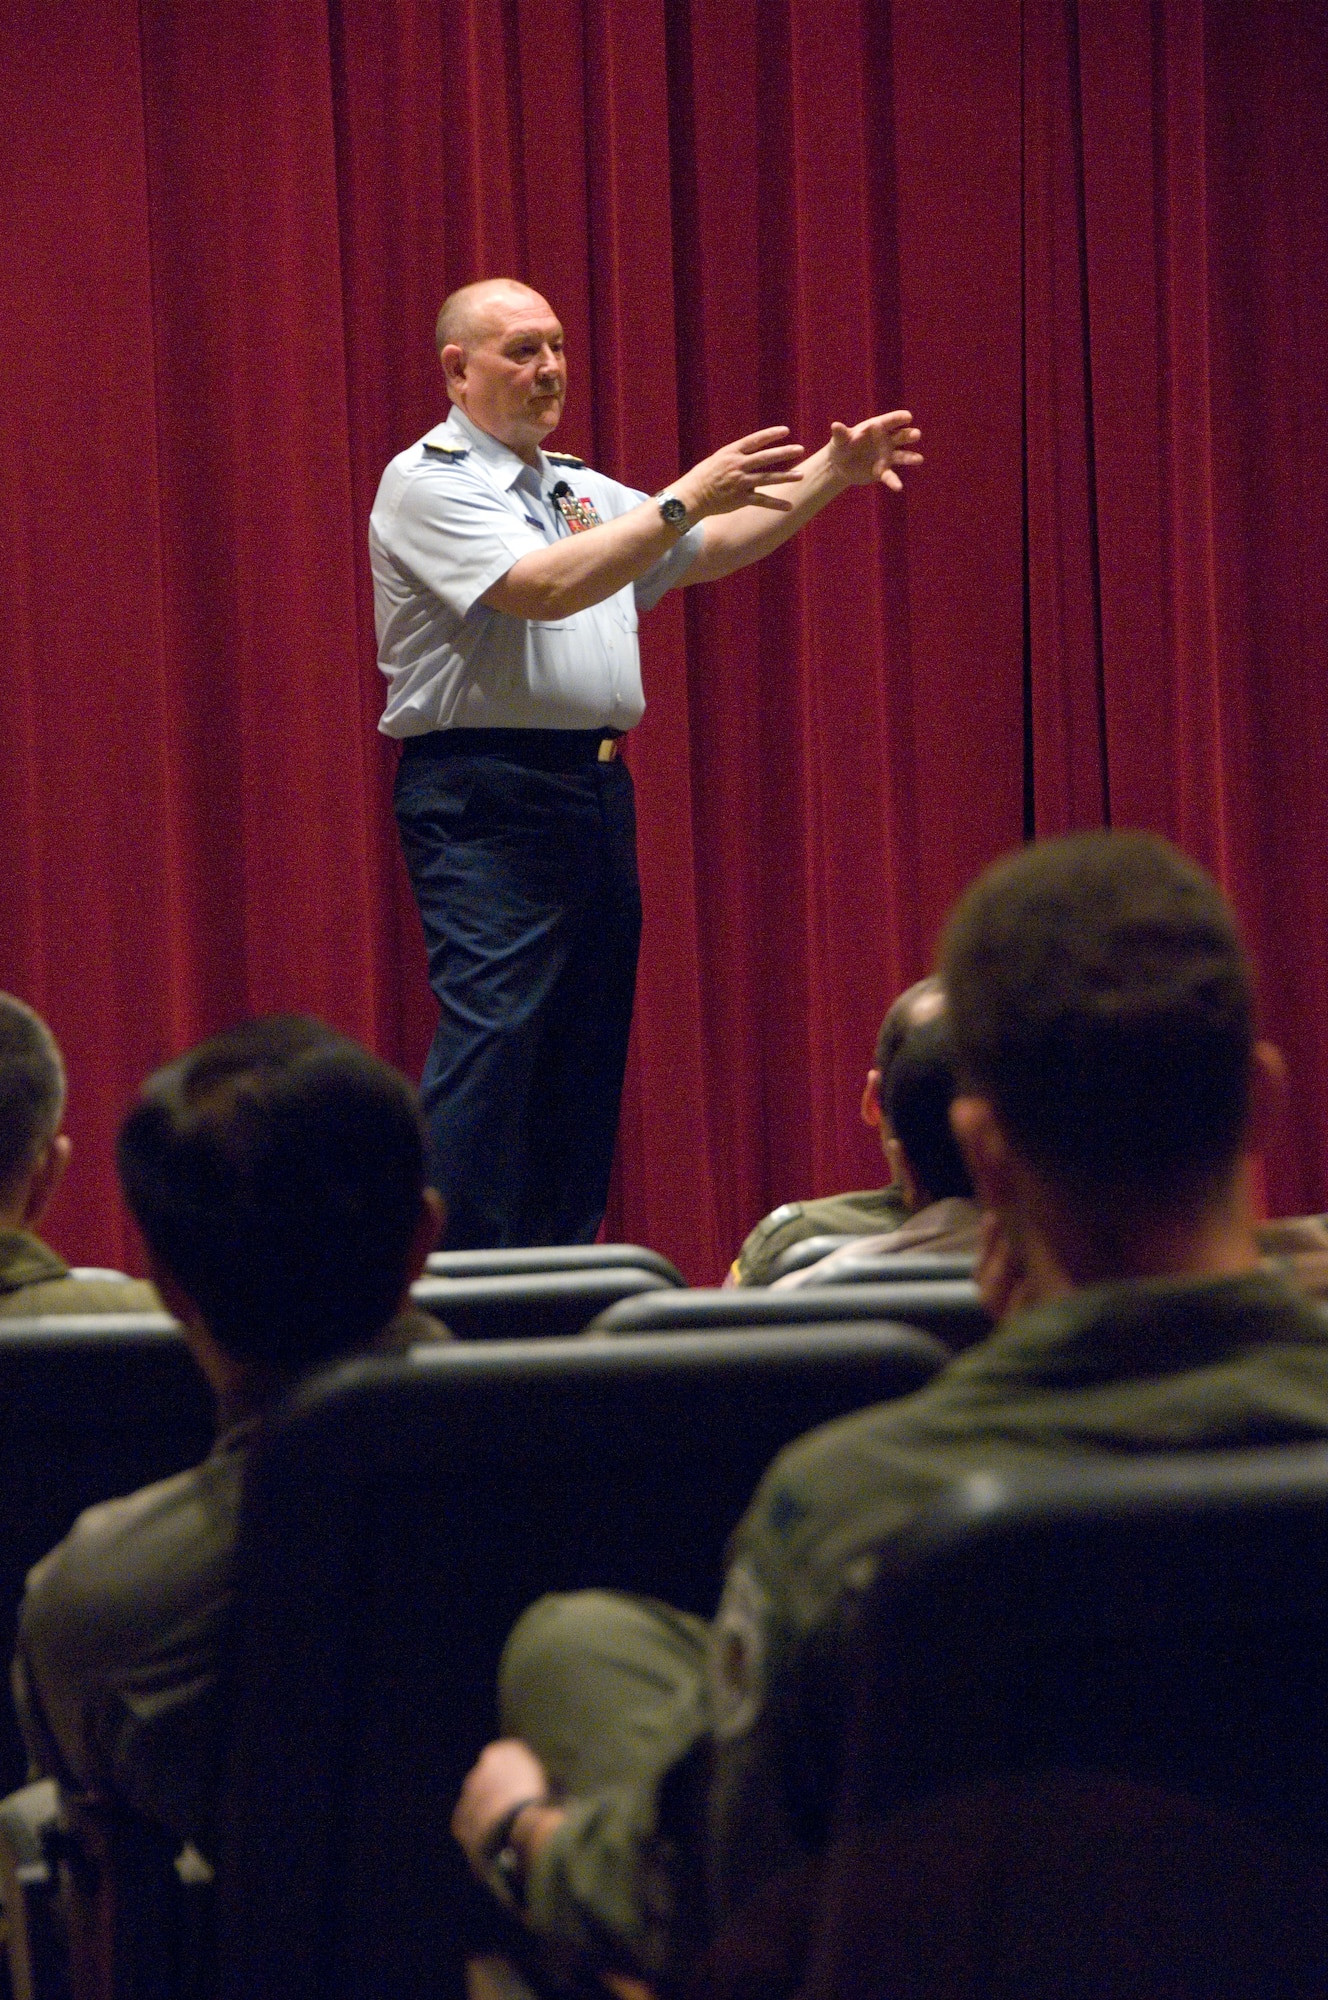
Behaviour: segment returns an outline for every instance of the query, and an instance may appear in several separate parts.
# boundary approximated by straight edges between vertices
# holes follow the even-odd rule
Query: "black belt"
[[[560,772],[588,764],[611,761],[618,755],[617,743],[623,732],[609,729],[573,730],[465,727],[434,731],[404,739],[402,759],[442,759],[460,755],[489,757],[544,771]]]

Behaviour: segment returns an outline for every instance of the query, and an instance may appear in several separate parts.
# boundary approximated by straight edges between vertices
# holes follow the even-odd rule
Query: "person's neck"
[[[1122,1201],[1117,1209],[1086,1215],[1046,1192],[1032,1214],[1025,1216],[1022,1246],[1028,1303],[1041,1302],[1095,1285],[1154,1279],[1198,1280],[1242,1276],[1260,1267],[1249,1161],[1244,1158],[1228,1181],[1202,1201],[1161,1210]]]
[[[0,1193],[0,1231],[34,1234],[36,1218],[33,1212],[31,1173],[27,1173]]]
[[[461,403],[454,400],[453,406],[464,416],[473,429],[491,438],[520,459],[529,467],[538,472],[540,468],[541,439],[509,438],[500,437],[481,424]]]
[[[188,1346],[213,1395],[219,1436],[263,1414],[290,1386],[293,1375],[268,1363],[238,1356],[215,1339],[196,1310],[180,1311],[189,1303],[177,1295],[166,1301],[181,1319]]]
[[[266,1365],[232,1360],[229,1368],[210,1375],[216,1404],[218,1433],[223,1435],[240,1424],[258,1418],[290,1388],[294,1378],[287,1372],[274,1369]]]

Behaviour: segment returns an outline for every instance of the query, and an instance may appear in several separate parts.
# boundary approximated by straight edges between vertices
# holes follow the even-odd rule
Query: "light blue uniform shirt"
[[[550,495],[561,479],[569,482],[574,500],[589,499],[602,522],[627,512],[648,496],[580,465],[541,454],[537,471],[454,409],[446,421],[391,461],[383,474],[369,524],[380,666],[390,685],[380,731],[397,739],[458,726],[629,730],[645,712],[637,635],[638,612],[650,609],[683,575],[700,551],[703,530],[694,527],[639,579],[592,607],[555,621],[526,620],[489,609],[479,600],[518,559],[569,532]]]

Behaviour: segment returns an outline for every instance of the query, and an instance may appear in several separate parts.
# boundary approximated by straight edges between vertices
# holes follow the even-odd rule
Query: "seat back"
[[[876,1257],[866,1255],[845,1257],[824,1279],[825,1284],[915,1284],[936,1281],[973,1281],[977,1261],[972,1254],[953,1253],[901,1252],[892,1255]]]
[[[992,1325],[972,1280],[914,1280],[902,1275],[897,1282],[808,1287],[784,1292],[761,1288],[688,1289],[623,1299],[606,1309],[590,1325],[589,1332],[618,1336],[667,1331],[712,1331],[860,1320],[909,1324],[928,1331],[955,1353],[987,1336]]]
[[[892,1281],[896,1272],[900,1281],[915,1282],[924,1279],[967,1279],[973,1276],[977,1259],[971,1254],[919,1251],[898,1252],[886,1257],[873,1258],[865,1253],[852,1261],[852,1276],[855,1281]],[[808,1237],[792,1245],[772,1263],[767,1282],[772,1284],[778,1279],[816,1264],[833,1253],[867,1241],[865,1236],[859,1234]],[[830,1282],[844,1282],[837,1274]]]
[[[50,1845],[56,1860],[68,1943],[70,2000],[209,2000],[215,1964],[214,1901],[211,1880],[191,1880],[179,1867],[180,1843],[160,1828],[125,1809],[94,1797],[63,1795],[58,1828]]]
[[[81,1509],[188,1468],[206,1456],[215,1433],[211,1397],[176,1323],[163,1313],[0,1318],[0,1564],[0,1650],[7,1661],[13,1650],[16,1611],[28,1569],[66,1533]],[[0,1790],[22,1785],[27,1763],[7,1702],[0,1723]]]
[[[468,1764],[495,1731],[494,1684],[500,1648],[515,1616],[542,1591],[600,1585],[653,1594],[703,1614],[717,1601],[726,1538],[780,1446],[817,1422],[921,1385],[945,1359],[940,1345],[907,1329],[854,1328],[816,1337],[795,1329],[735,1336],[452,1346],[348,1366],[305,1390],[278,1421],[250,1468],[241,1537],[233,1741],[219,1860],[222,1991],[231,2000],[346,2000],[411,1993],[461,1994],[461,1953],[486,1918],[446,1827]]]
[[[157,1826],[122,1807],[91,1796],[62,1792],[52,1780],[32,1784],[0,1801],[0,1871],[10,2000],[210,2000],[215,1967],[212,1878],[199,1857]]]
[[[1322,1992],[1328,1919],[1328,1450],[1315,1448],[1086,1466],[1034,1478],[968,1480],[888,1549],[862,1626],[858,1686],[842,1795],[824,1877],[823,1927],[808,1988],[814,2000],[923,1992],[999,2000],[1029,1992],[1250,1995]]]
[[[658,1271],[611,1265],[603,1268],[519,1272],[454,1278],[425,1275],[410,1288],[413,1303],[443,1320],[459,1340],[514,1340],[567,1337],[577,1334],[610,1305],[661,1289],[672,1290],[672,1282]]]
[[[56,1901],[54,1876],[46,1841],[58,1818],[58,1793],[54,1781],[42,1779],[0,1799],[0,1909],[3,1913],[4,1953],[8,1973],[7,2000],[66,2000],[68,1989],[68,1947]]]
[[[861,1240],[863,1232],[848,1233],[820,1234],[802,1238],[792,1243],[771,1262],[767,1276],[762,1282],[767,1284],[791,1272],[802,1269],[850,1243]]]
[[[685,1281],[676,1267],[660,1253],[646,1247],[628,1244],[608,1243],[465,1250],[433,1252],[426,1261],[426,1275],[436,1277],[516,1276],[542,1272],[629,1269],[656,1273],[668,1284],[681,1287]]]

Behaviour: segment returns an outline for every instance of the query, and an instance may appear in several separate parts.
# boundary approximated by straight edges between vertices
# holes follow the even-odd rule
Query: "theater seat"
[[[0,1648],[6,1662],[13,1653],[16,1611],[28,1569],[67,1532],[81,1509],[180,1471],[204,1458],[214,1437],[211,1395],[191,1358],[179,1326],[163,1313],[0,1318]],[[27,1767],[8,1700],[0,1724],[0,1792],[22,1785]]]
[[[520,1272],[504,1275],[449,1277],[425,1275],[410,1288],[414,1303],[444,1321],[459,1340],[514,1340],[574,1336],[612,1304],[661,1289],[673,1290],[672,1280],[657,1270],[611,1266],[602,1268]]]
[[[218,1871],[222,2000],[353,2000],[429,1993],[459,2000],[463,1952],[492,1945],[492,1916],[446,1832],[452,1803],[473,1756],[496,1729],[492,1690],[501,1643],[519,1611],[543,1591],[598,1584],[653,1594],[705,1614],[718,1599],[725,1541],[778,1448],[812,1424],[922,1385],[946,1359],[939,1343],[909,1330],[856,1327],[829,1334],[791,1328],[766,1333],[434,1347],[404,1360],[353,1363],[305,1389],[274,1425],[247,1485],[240,1563],[235,1725]]]
[[[618,1336],[673,1330],[695,1332],[861,1320],[910,1324],[934,1334],[954,1353],[985,1337],[992,1327],[972,1280],[917,1280],[901,1275],[898,1281],[829,1286],[810,1286],[781,1293],[764,1287],[674,1290],[620,1300],[601,1313],[588,1328],[591,1333]]]
[[[615,1243],[433,1252],[426,1262],[426,1276],[455,1278],[489,1276],[511,1276],[554,1271],[592,1271],[628,1269],[657,1273],[667,1284],[681,1287],[685,1281],[675,1266],[660,1253],[642,1246]]]
[[[971,1278],[979,1263],[973,1255],[935,1250],[898,1250],[894,1256],[848,1256],[820,1281],[826,1284],[918,1284],[927,1278]],[[805,1270],[835,1250],[844,1250],[847,1244],[863,1241],[859,1236],[808,1236],[805,1242],[791,1245],[770,1269],[770,1283],[793,1270]],[[816,1252],[816,1256],[803,1256],[818,1244],[827,1244],[831,1247]]]
[[[858,1692],[833,1840],[821,1884],[821,1931],[805,1986],[801,1966],[764,1970],[765,1993],[802,1989],[813,2000],[879,2000],[925,1994],[948,2000],[1019,2000],[1029,1994],[1249,2000],[1324,1993],[1328,1895],[1328,1451],[1316,1448],[1082,1466],[1033,1478],[970,1478],[889,1549],[861,1633]],[[748,1990],[745,1978],[713,1981],[711,1995]]]
[[[802,1269],[850,1243],[862,1240],[857,1234],[825,1234],[803,1238],[793,1243],[774,1260],[763,1283],[773,1283],[777,1278]]]
[[[210,2000],[215,1967],[214,1902],[211,1872],[195,1853],[137,1814],[96,1797],[63,1793],[48,1780],[0,1800],[0,1888],[3,1892],[9,2000]]]

